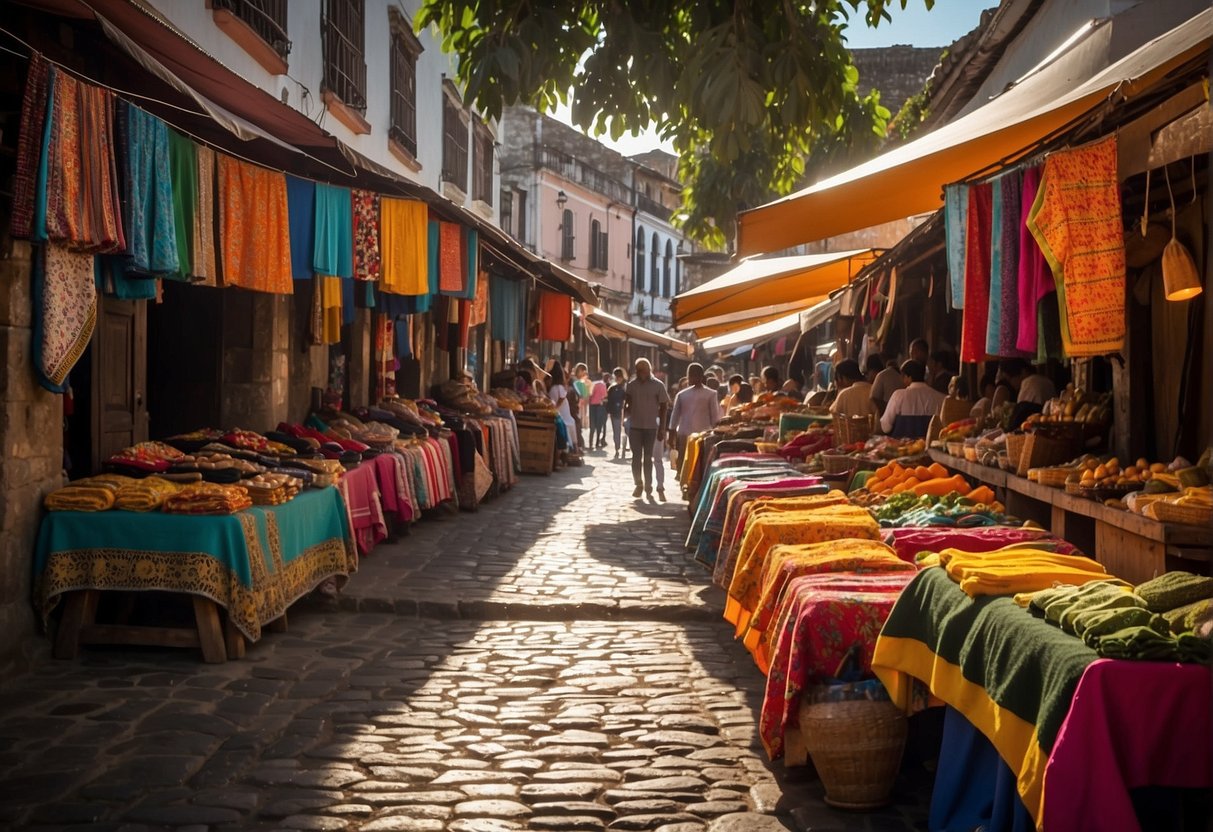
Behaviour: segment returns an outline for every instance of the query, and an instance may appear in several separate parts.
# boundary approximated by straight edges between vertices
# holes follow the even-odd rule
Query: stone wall
[[[28,665],[34,652],[50,648],[48,642],[30,638],[36,628],[31,598],[32,562],[43,497],[62,483],[62,398],[39,387],[32,371],[31,249],[26,242],[4,243],[0,252],[0,400],[0,560],[0,681]]]
[[[266,431],[287,419],[290,401],[289,378],[289,346],[290,300],[287,296],[231,290],[223,290],[223,355],[220,421],[224,426]]]
[[[872,88],[881,92],[881,103],[894,116],[908,98],[919,93],[941,57],[943,47],[916,47],[898,45],[890,47],[851,50],[853,61],[859,72],[859,91],[864,95]]]

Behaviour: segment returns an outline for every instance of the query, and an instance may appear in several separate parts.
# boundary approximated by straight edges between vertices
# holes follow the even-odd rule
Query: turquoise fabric
[[[30,238],[32,242],[46,242],[48,238],[47,229],[47,186],[49,171],[49,151],[52,133],[55,92],[55,81],[56,69],[52,64],[48,68],[46,113],[35,183],[35,195],[34,212]]]
[[[946,251],[949,276],[948,284],[950,307],[958,310],[964,308],[964,287],[966,236],[969,186],[962,184],[945,186],[945,215]]]
[[[490,277],[489,298],[491,339],[518,344],[520,348],[524,343],[523,337],[525,326],[525,307],[522,283],[495,275]]]
[[[433,296],[439,294],[440,274],[440,225],[438,221],[430,220],[428,224],[427,256],[428,264],[429,295]]]
[[[342,277],[349,279],[353,277],[353,232],[351,191],[347,188],[318,183],[315,192],[315,209],[313,271],[317,274]]]
[[[170,160],[169,131],[166,122],[120,99],[117,106],[126,112],[127,170],[124,226],[131,270],[160,274],[180,273]]]
[[[466,291],[451,294],[452,296],[470,300],[475,299],[479,268],[479,255],[478,232],[474,229],[466,229],[465,236],[467,277],[465,281]]]
[[[998,230],[1002,228],[1004,208],[1003,192],[998,179],[992,183],[992,213],[991,222],[992,236],[990,244],[991,258],[990,281],[986,335],[986,352],[991,355],[999,355],[998,345],[1002,314],[1002,283],[1003,239]]]

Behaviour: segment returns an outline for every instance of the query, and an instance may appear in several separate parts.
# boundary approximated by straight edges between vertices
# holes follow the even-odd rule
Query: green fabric
[[[1163,634],[1148,626],[1133,626],[1103,636],[1099,639],[1098,652],[1102,657],[1116,659],[1155,661],[1208,662],[1210,657],[1210,641],[1186,632],[1177,638],[1167,634]]]
[[[1202,600],[1162,613],[1163,618],[1168,622],[1170,632],[1177,634],[1194,631],[1199,623],[1213,615],[1213,601],[1207,600]]]
[[[1025,612],[1008,596],[986,596],[970,599],[941,567],[924,569],[904,590],[882,630],[882,636],[919,640],[946,662],[959,666],[965,679],[984,688],[992,701],[1036,727],[1039,746],[1050,752],[1069,709],[1077,685],[1086,667],[1098,657],[1095,652],[1077,639]]]
[[[1213,598],[1213,578],[1180,571],[1167,573],[1137,586],[1135,592],[1145,600],[1149,608],[1154,612],[1163,613],[1201,600]]]
[[[168,132],[170,173],[172,188],[172,206],[180,273],[164,276],[179,279],[188,279],[193,275],[192,265],[194,215],[197,203],[198,188],[197,147],[192,140],[171,129]]]
[[[1060,623],[1063,629],[1078,636],[1083,635],[1076,625],[1076,618],[1086,613],[1118,609],[1145,608],[1145,602],[1133,594],[1110,584],[1096,582],[1084,586],[1078,591],[1069,607],[1061,614]]]
[[[1089,647],[1095,648],[1102,636],[1133,626],[1148,626],[1160,632],[1166,632],[1167,622],[1155,614],[1138,607],[1090,611],[1079,614],[1075,620],[1075,631]]]

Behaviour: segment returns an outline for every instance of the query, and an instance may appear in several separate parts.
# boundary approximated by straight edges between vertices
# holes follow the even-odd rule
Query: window
[[[499,213],[499,222],[500,228],[507,234],[514,235],[512,216],[513,204],[512,192],[506,188],[502,188],[499,197],[500,202]]]
[[[285,59],[291,51],[291,43],[287,35],[287,0],[212,0],[212,9],[228,11],[249,27],[265,44],[269,45],[280,58]]]
[[[392,33],[390,52],[391,92],[389,137],[415,158],[417,154],[416,99],[416,64],[422,48],[408,23],[395,8],[388,10]]]
[[[346,106],[358,111],[366,111],[365,18],[363,0],[325,0],[324,48],[324,89],[332,93]]]
[[[667,238],[665,245],[662,286],[662,296],[671,298],[673,249],[671,241]]]
[[[671,297],[677,296],[680,290],[681,284],[681,270],[683,250],[683,243],[680,241],[677,247],[675,259],[675,271]]]
[[[657,294],[659,287],[660,274],[659,269],[659,260],[660,256],[659,247],[659,240],[657,234],[654,232],[651,237],[651,256],[649,285],[647,291],[652,294]]]
[[[634,269],[633,292],[644,292],[645,288],[645,231],[643,227],[638,227],[637,232],[634,256]]]
[[[521,242],[526,243],[527,237],[527,192],[524,190],[515,190],[515,209],[513,212],[515,218],[516,230],[515,237]]]
[[[568,209],[564,209],[562,217],[562,222],[560,227],[561,233],[561,259],[565,261],[572,261],[575,255],[574,246],[575,239],[574,232],[574,219],[573,212]]]
[[[602,230],[601,223],[596,219],[591,222],[590,231],[590,244],[591,248],[590,257],[590,267],[597,270],[608,271],[608,234]]]
[[[493,167],[494,139],[487,125],[477,117],[473,124],[473,132],[474,144],[472,198],[491,205],[493,200]]]
[[[449,82],[444,82],[446,93],[443,98],[443,152],[442,179],[453,184],[462,191],[467,191],[468,145],[468,113],[463,107]]]

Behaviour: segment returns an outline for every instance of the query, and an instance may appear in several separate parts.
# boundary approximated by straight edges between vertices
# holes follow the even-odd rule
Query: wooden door
[[[91,345],[93,353],[91,398],[93,470],[99,471],[103,461],[117,451],[148,438],[148,418],[145,393],[146,385],[147,334],[146,303],[103,297],[99,299],[98,318]]]

